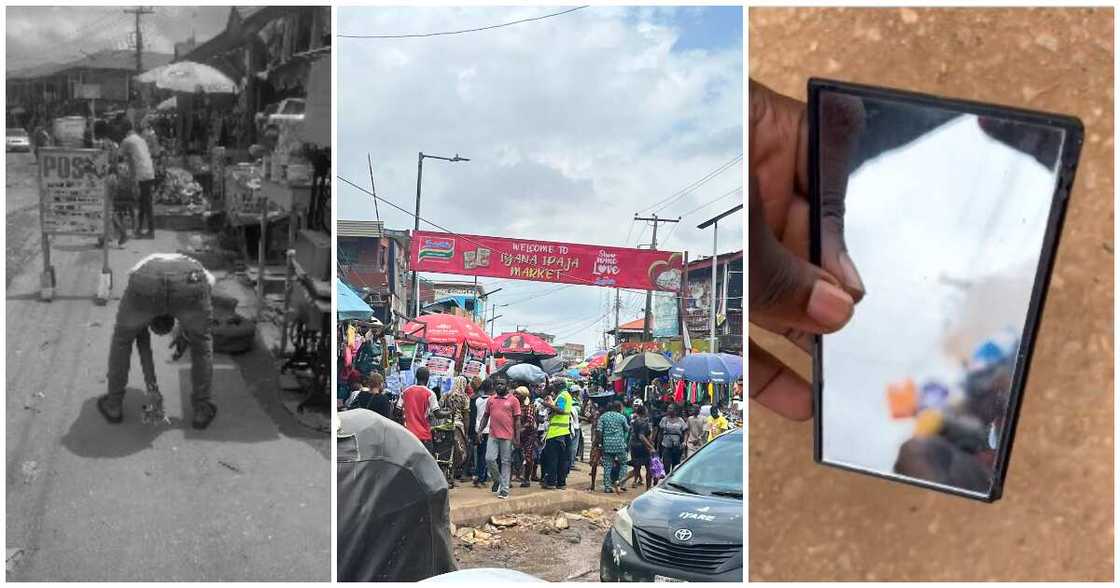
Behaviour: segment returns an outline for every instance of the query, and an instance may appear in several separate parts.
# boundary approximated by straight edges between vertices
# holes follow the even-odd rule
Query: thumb
[[[832,275],[796,256],[781,244],[766,223],[756,178],[751,177],[749,183],[749,309],[751,314],[783,327],[817,333],[833,332],[847,323],[853,312],[854,300]]]

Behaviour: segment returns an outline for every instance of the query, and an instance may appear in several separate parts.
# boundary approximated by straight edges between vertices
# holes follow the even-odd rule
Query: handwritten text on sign
[[[106,225],[106,178],[108,166],[108,152],[94,149],[43,148],[39,154],[39,168],[42,230],[45,234],[102,235]]]

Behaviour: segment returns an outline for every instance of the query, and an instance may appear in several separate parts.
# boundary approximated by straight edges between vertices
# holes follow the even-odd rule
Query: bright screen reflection
[[[863,280],[867,292],[847,327],[823,338],[822,447],[824,461],[893,476],[914,478],[984,495],[992,488],[994,461],[1008,408],[1008,397],[1018,344],[1025,324],[1057,177],[1057,163],[1064,133],[1058,129],[958,113],[900,102],[835,94],[833,100],[862,102],[855,107],[862,119],[844,153],[827,153],[834,145],[821,141],[821,160],[837,157],[849,160],[844,219],[847,246]],[[821,95],[820,129],[827,134],[829,94]],[[822,172],[822,187],[846,180]]]

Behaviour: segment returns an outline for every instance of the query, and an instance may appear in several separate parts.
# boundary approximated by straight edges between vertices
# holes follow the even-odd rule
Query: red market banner
[[[438,273],[646,290],[680,291],[685,262],[681,253],[627,248],[421,231],[415,231],[411,242],[410,259],[412,270]]]

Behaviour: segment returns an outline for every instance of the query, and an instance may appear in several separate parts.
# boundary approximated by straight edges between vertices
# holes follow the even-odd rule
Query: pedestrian
[[[561,381],[555,381],[551,387],[551,394],[544,399],[542,405],[548,408],[550,414],[545,436],[545,445],[542,456],[542,487],[546,489],[564,489],[566,485],[569,452],[568,445],[570,437],[570,417],[573,400]]]
[[[429,379],[429,370],[425,367],[420,367],[416,372],[415,383],[404,390],[398,402],[404,413],[405,427],[414,434],[434,457],[434,449],[429,417],[440,409],[434,392],[427,386]]]
[[[495,383],[495,394],[488,399],[482,418],[482,428],[490,431],[487,445],[486,458],[489,474],[494,479],[490,492],[497,492],[499,500],[508,498],[510,492],[511,456],[513,444],[517,443],[520,430],[521,403],[517,396],[509,393],[508,384],[503,378]]]
[[[685,457],[690,456],[700,449],[707,442],[706,421],[706,417],[701,416],[699,407],[693,404],[691,416],[687,420],[686,443],[685,445],[686,453]]]
[[[493,380],[488,378],[481,382],[475,399],[471,406],[471,428],[470,437],[475,449],[475,469],[472,483],[474,487],[481,487],[487,480],[487,471],[485,459],[489,429],[483,426],[482,416],[491,391],[493,386]]]
[[[536,465],[536,453],[540,444],[540,439],[537,429],[536,414],[529,399],[529,390],[523,386],[515,390],[522,402],[522,415],[520,433],[520,451],[524,463],[520,486],[524,488],[531,486],[531,480],[536,479],[535,473]]]
[[[629,433],[629,423],[622,413],[623,407],[622,402],[616,401],[609,405],[607,411],[601,415],[596,427],[599,441],[601,445],[601,465],[603,469],[603,491],[609,493],[618,493],[618,478],[626,476],[626,454],[627,440]],[[612,471],[616,463],[620,465],[618,476],[612,476]]]
[[[136,238],[154,238],[154,223],[152,193],[155,181],[155,174],[154,167],[147,142],[137,134],[131,123],[127,120],[122,120],[121,125],[125,133],[125,137],[120,146],[121,153],[128,163],[130,171],[130,177],[133,184],[139,191]],[[147,232],[143,230],[147,221]]]
[[[381,415],[387,419],[391,419],[391,402],[384,390],[384,378],[380,373],[374,372],[369,375],[367,379],[367,385],[369,396],[368,400],[363,399],[361,395],[359,395],[358,403],[361,407],[369,409]]]
[[[688,425],[685,420],[678,416],[676,404],[670,404],[667,409],[667,413],[660,421],[658,430],[659,451],[666,475],[672,472],[682,459],[684,440]]]
[[[35,157],[37,161],[40,159],[39,151],[42,148],[51,146],[51,136],[44,126],[38,126],[34,134],[34,143]]]
[[[597,421],[599,412],[597,403],[589,396],[584,403],[580,419],[581,427],[581,448],[579,452],[580,459],[583,460],[585,453],[584,449],[591,447],[594,436],[592,432]],[[594,463],[594,460],[588,459],[589,463]]]
[[[582,411],[582,406],[578,396],[579,386],[574,386],[570,393],[576,393],[573,397],[572,404],[571,417],[569,423],[569,441],[568,472],[578,469],[576,465],[581,456],[582,448],[582,430],[580,424],[580,414]]]
[[[652,485],[652,476],[650,470],[650,459],[653,449],[653,445],[649,435],[651,431],[646,406],[636,403],[635,412],[630,428],[629,446],[631,458],[629,465],[633,468],[630,477],[623,480],[621,486],[625,489],[626,482],[631,478],[633,479],[632,488],[638,488],[642,482],[641,469],[645,468],[645,484],[647,491]]]
[[[728,430],[729,426],[727,419],[722,415],[718,406],[711,406],[711,414],[706,421],[707,441],[709,442]]]
[[[585,413],[585,417],[583,421],[585,429],[585,436],[591,448],[589,457],[590,477],[590,484],[588,490],[595,491],[595,480],[600,461],[602,457],[602,445],[601,438],[598,432],[598,423],[601,417],[597,402],[590,398]],[[604,476],[609,477],[609,472],[604,471]]]
[[[162,398],[156,385],[151,356],[148,330],[158,335],[169,334],[175,327],[176,320],[191,349],[192,411],[192,427],[205,430],[216,416],[217,406],[211,402],[212,370],[212,317],[211,292],[215,279],[197,260],[181,254],[153,254],[143,259],[130,270],[127,284],[122,294],[110,345],[107,376],[108,392],[97,400],[97,408],[110,423],[120,423],[123,419],[123,400],[128,379],[133,341],[139,348],[150,402],[145,409],[145,419],[163,419]]]
[[[466,441],[467,429],[466,429],[470,411],[470,400],[466,393],[468,382],[465,376],[460,375],[453,379],[451,392],[444,396],[441,402],[441,407],[451,415],[455,428],[455,441],[453,445],[453,451],[452,460],[454,476],[457,480],[462,479],[462,470],[467,450]]]

